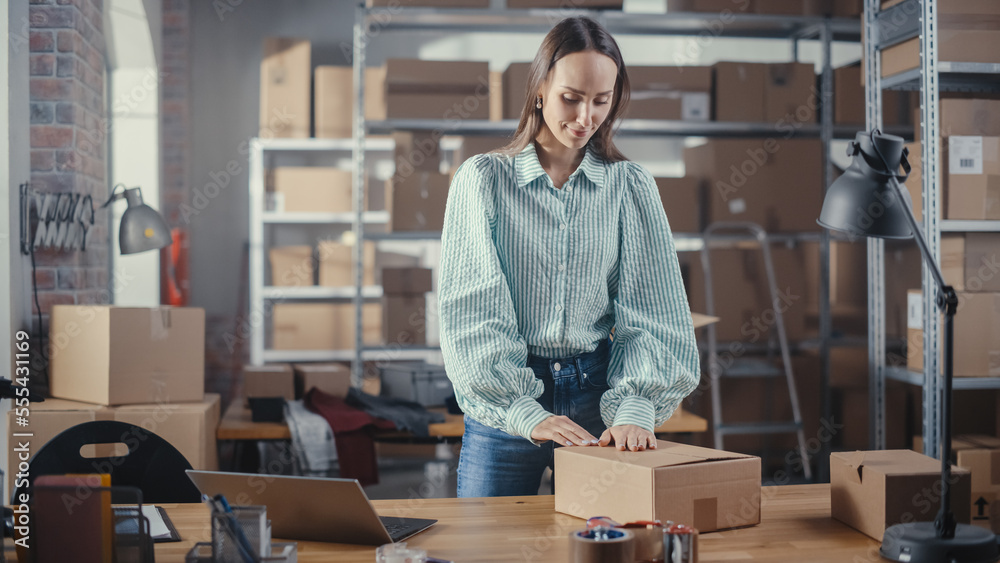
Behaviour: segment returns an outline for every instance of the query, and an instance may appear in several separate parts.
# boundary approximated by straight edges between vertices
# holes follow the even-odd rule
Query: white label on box
[[[746,210],[746,204],[744,198],[737,198],[728,202],[729,212],[732,214],[743,214]]]
[[[709,118],[710,97],[708,93],[701,92],[695,93],[683,93],[681,97],[681,116],[682,120],[695,121],[707,121]]]
[[[916,293],[908,293],[907,300],[907,329],[923,329],[922,316],[923,303],[922,294]]]
[[[949,174],[958,175],[983,175],[983,136],[950,136],[949,141]]]

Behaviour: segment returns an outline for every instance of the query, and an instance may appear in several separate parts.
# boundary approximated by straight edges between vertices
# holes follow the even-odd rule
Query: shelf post
[[[353,222],[353,230],[355,237],[353,248],[353,256],[355,291],[353,298],[354,312],[355,343],[354,356],[351,366],[351,383],[353,387],[360,388],[362,384],[364,368],[363,357],[364,344],[363,313],[364,250],[365,240],[363,215],[365,202],[365,144],[366,130],[364,100],[365,102],[364,80],[367,21],[365,2],[356,2],[352,57],[353,72],[354,114],[352,124],[353,148],[352,159],[353,169],[352,188],[354,215]]]

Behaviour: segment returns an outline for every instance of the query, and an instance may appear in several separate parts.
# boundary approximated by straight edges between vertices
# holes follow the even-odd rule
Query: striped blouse
[[[665,421],[699,382],[699,354],[670,228],[654,179],[646,169],[630,161],[606,163],[588,146],[584,159],[561,190],[556,188],[537,158],[533,142],[514,158],[490,152],[469,158],[457,170],[449,190],[443,230],[439,295],[441,346],[446,368],[463,412],[484,424],[527,439],[536,425],[551,415],[537,400],[545,388],[527,365],[527,354],[557,358],[593,351],[615,329],[608,370],[609,390],[601,397],[601,416],[608,427],[632,423],[651,431]]]

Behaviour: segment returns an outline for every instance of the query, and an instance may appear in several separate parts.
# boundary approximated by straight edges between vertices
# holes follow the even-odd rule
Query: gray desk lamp
[[[169,246],[172,241],[170,231],[162,217],[155,210],[143,203],[140,187],[127,188],[122,184],[118,184],[113,189],[110,198],[102,207],[107,207],[112,203],[120,199],[126,199],[128,206],[121,218],[119,232],[120,253],[124,255],[159,249]],[[119,187],[124,190],[119,192]]]
[[[818,223],[823,227],[863,237],[898,238],[914,237],[937,285],[936,305],[944,315],[944,387],[941,399],[941,506],[934,522],[915,522],[893,525],[884,532],[880,555],[895,561],[915,563],[936,563],[995,562],[999,558],[996,537],[990,531],[970,525],[956,523],[951,507],[951,423],[950,418],[953,369],[953,319],[959,302],[954,288],[945,284],[941,271],[930,253],[912,212],[909,193],[901,187],[910,170],[903,139],[874,130],[870,133],[859,132],[848,148],[848,155],[854,158],[848,170],[829,187]],[[901,164],[906,176],[896,176]]]

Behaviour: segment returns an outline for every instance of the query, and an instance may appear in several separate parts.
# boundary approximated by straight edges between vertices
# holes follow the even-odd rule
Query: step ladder
[[[777,306],[779,295],[771,254],[770,241],[766,232],[757,224],[746,222],[717,222],[708,226],[704,232],[701,259],[706,287],[706,314],[715,316],[714,291],[710,257],[710,248],[730,247],[718,244],[723,241],[746,240],[749,234],[755,240],[763,255],[771,306],[774,313],[777,337],[783,368],[774,365],[774,345],[773,331],[769,331],[767,359],[739,357],[723,368],[719,355],[715,324],[707,326],[708,348],[707,353],[713,415],[714,448],[724,450],[724,436],[731,435],[796,433],[804,476],[808,481],[812,478],[808,452],[806,447],[802,418],[792,368],[788,342],[781,308]],[[791,403],[793,417],[792,421],[728,423],[723,422],[721,399],[721,383],[728,378],[779,378],[784,375]]]

